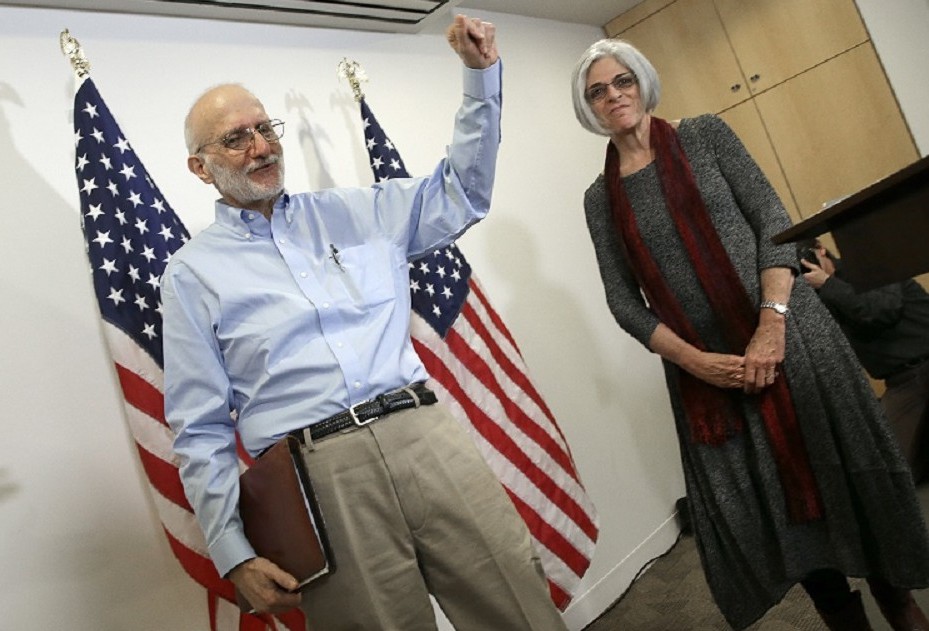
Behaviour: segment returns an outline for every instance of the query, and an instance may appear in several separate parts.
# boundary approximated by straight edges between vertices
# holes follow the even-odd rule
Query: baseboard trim
[[[570,631],[580,631],[592,622],[611,606],[630,585],[642,568],[652,560],[668,551],[677,539],[680,532],[676,510],[627,556],[589,589],[575,598],[563,614],[566,625]]]

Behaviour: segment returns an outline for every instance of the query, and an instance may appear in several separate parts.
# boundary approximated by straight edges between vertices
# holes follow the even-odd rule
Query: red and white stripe
[[[187,574],[206,590],[211,631],[302,631],[305,627],[302,613],[297,610],[276,616],[243,614],[235,604],[234,589],[232,583],[220,577],[208,555],[206,542],[182,487],[177,459],[173,451],[173,435],[165,420],[163,400],[163,373],[160,367],[119,328],[103,322],[103,330],[122,390],[127,421],[147,477],[158,514],[171,548]]]
[[[417,314],[412,315],[411,334],[414,345],[432,378],[432,383],[440,399],[469,431],[489,465],[500,480],[529,528],[547,576],[553,600],[562,610],[568,605],[577,586],[590,564],[598,534],[598,520],[595,509],[580,481],[568,445],[552,414],[530,380],[527,368],[515,342],[472,274],[469,283],[469,294],[461,313],[444,339]]]

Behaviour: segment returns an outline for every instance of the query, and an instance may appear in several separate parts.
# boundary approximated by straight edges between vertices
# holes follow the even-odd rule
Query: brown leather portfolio
[[[288,435],[276,443],[240,476],[239,512],[244,526],[245,534],[257,555],[268,559],[295,577],[302,587],[316,579],[335,570],[322,516],[300,452],[299,441]],[[245,611],[253,610],[246,600],[236,589],[237,604]]]

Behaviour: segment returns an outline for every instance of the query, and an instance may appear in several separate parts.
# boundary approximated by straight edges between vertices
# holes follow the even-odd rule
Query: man
[[[811,249],[816,259],[815,263],[806,257],[800,260],[807,271],[803,277],[818,293],[821,299],[843,329],[862,365],[874,379],[883,379],[887,388],[880,401],[912,470],[915,482],[925,479],[929,457],[924,446],[927,412],[929,408],[929,293],[913,279],[895,283],[872,290],[860,292],[842,278],[842,264],[817,240],[800,245]]]
[[[435,629],[430,592],[457,629],[565,629],[551,600],[524,523],[464,430],[422,384],[428,377],[410,342],[408,261],[449,243],[484,216],[489,208],[499,137],[501,71],[492,24],[458,15],[446,35],[464,63],[465,94],[447,156],[429,177],[390,180],[365,189],[339,189],[291,195],[283,189],[282,122],[270,119],[259,100],[239,85],[223,85],[209,90],[193,105],[185,124],[189,170],[219,191],[215,222],[175,254],[163,278],[166,413],[173,430],[186,492],[201,524],[214,564],[260,612],[302,607],[311,629]],[[237,510],[238,474],[234,431],[254,456],[290,432],[304,442],[303,457],[316,488],[336,562],[336,571],[295,594],[296,579],[266,559],[257,556],[245,538]]]

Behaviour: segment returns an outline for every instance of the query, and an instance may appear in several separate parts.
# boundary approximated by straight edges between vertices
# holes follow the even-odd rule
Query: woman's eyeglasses
[[[637,84],[637,78],[635,74],[631,72],[627,72],[616,75],[609,84],[599,83],[594,84],[586,90],[585,95],[589,102],[596,102],[602,100],[607,96],[609,86],[611,86],[616,90],[622,92],[628,91]]]

